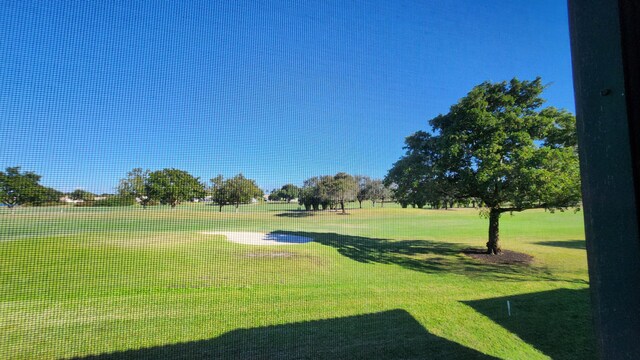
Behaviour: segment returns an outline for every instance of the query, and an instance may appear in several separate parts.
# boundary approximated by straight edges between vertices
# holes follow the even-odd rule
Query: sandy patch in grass
[[[287,234],[277,233],[242,232],[230,232],[212,231],[210,232],[201,232],[201,234],[210,235],[223,235],[230,241],[237,243],[248,245],[289,245],[304,244],[313,241],[313,239],[306,237]]]
[[[278,252],[254,252],[246,254],[246,257],[251,258],[289,258],[294,256],[297,254],[290,252],[285,252],[282,251]]]

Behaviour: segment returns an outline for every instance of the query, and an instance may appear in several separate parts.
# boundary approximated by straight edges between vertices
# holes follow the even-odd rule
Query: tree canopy
[[[277,201],[282,200],[290,202],[294,199],[298,198],[300,192],[300,188],[295,185],[291,184],[287,184],[278,189],[274,189],[269,196],[269,200]]]
[[[148,182],[150,171],[139,168],[134,168],[132,171],[128,172],[125,178],[121,179],[117,189],[120,195],[126,197],[133,197],[137,199],[144,208],[150,203],[151,199],[148,194]]]
[[[343,172],[340,172],[333,176],[327,175],[306,179],[300,192],[299,203],[305,206],[305,210],[319,210],[320,206],[324,209],[333,209],[339,205],[345,214],[345,202],[355,201],[357,198],[359,188],[357,180],[353,176]]]
[[[580,200],[580,183],[575,130],[575,117],[566,111],[548,107],[541,110],[544,100],[541,96],[544,89],[540,77],[532,81],[522,81],[515,79],[508,82],[493,83],[485,82],[475,87],[445,114],[437,116],[429,122],[433,130],[433,135],[419,131],[406,139],[406,155],[395,163],[385,180],[397,184],[396,194],[403,196],[410,193],[414,200],[423,196],[428,200],[450,198],[463,199],[478,198],[488,207],[489,229],[488,252],[496,254],[501,251],[499,240],[499,217],[504,212],[516,212],[534,208],[561,209],[578,205]]]
[[[370,177],[362,175],[355,175],[354,178],[357,184],[358,188],[356,198],[359,203],[359,207],[362,208],[362,202],[369,199],[369,189],[371,181],[372,181]]]
[[[146,192],[150,198],[158,201],[162,204],[167,204],[174,208],[181,202],[204,196],[204,188],[197,178],[182,170],[174,169],[164,169],[149,173],[146,188]]]
[[[340,206],[343,214],[345,212],[345,202],[353,201],[357,199],[356,198],[358,191],[358,185],[354,177],[344,172],[340,172],[333,177],[333,181],[330,187],[330,195]]]
[[[264,192],[256,185],[254,180],[246,178],[241,174],[239,174],[226,181],[227,192],[229,203],[238,208],[240,204],[249,203],[252,199],[262,197]]]
[[[380,201],[382,207],[384,203],[384,200],[390,198],[391,194],[389,188],[385,186],[382,180],[378,179],[372,179],[368,182],[367,182],[365,187],[366,197],[368,200],[372,201],[373,207],[375,207],[376,202]]]
[[[74,200],[79,200],[87,202],[93,201],[95,199],[95,195],[92,193],[88,191],[81,189],[77,189],[69,193],[69,198],[73,199]]]
[[[248,203],[253,199],[259,198],[263,196],[263,192],[256,184],[254,180],[246,178],[243,174],[239,174],[231,178],[225,180],[223,176],[219,175],[211,180],[212,185],[211,190],[212,201],[219,206],[221,212],[224,205],[234,205],[237,209],[240,204]]]
[[[5,171],[0,171],[0,202],[11,208],[21,205],[39,205],[51,202],[58,202],[61,195],[61,193],[53,189],[40,185],[41,176],[29,171],[21,172],[19,167],[7,167]]]
[[[438,150],[434,138],[429,134],[423,131],[419,131],[405,139],[405,145],[406,155],[396,162],[389,171],[384,181],[387,186],[392,186],[395,199],[404,207],[411,205],[415,207],[422,208],[429,203],[433,208],[437,208],[446,193],[444,182],[440,181],[438,175],[435,163],[439,156]]]

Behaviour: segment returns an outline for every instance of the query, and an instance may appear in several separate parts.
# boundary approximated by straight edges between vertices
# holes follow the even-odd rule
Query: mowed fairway
[[[188,203],[173,210],[167,207],[93,208],[52,207],[19,209],[13,213],[0,208],[0,358],[23,359],[88,357],[92,359],[147,358],[464,358],[492,359],[595,358],[591,324],[582,213],[529,211],[511,216],[505,214],[501,221],[502,248],[534,255],[533,266],[486,264],[459,253],[467,247],[483,248],[489,222],[478,215],[478,210],[432,210],[406,209],[390,206],[349,210],[349,216],[327,211],[314,214],[297,211],[298,205],[275,204],[243,206],[237,214],[230,207],[220,214],[214,206]],[[237,231],[280,232],[314,238],[312,243],[276,246],[243,245],[227,241],[224,236],[200,234],[205,231]],[[511,307],[511,317],[507,312],[507,299]]]

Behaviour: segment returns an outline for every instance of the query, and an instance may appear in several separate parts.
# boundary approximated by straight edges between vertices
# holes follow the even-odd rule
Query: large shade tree
[[[135,197],[145,209],[151,200],[147,192],[148,188],[148,182],[150,171],[139,168],[134,168],[132,171],[128,172],[126,177],[120,180],[120,182],[117,188],[119,194],[124,197]]]
[[[381,201],[390,196],[389,190],[384,184],[382,180],[378,179],[373,179],[367,176],[360,175],[356,175],[354,178],[358,186],[357,194],[356,195],[356,199],[359,203],[359,207],[362,208],[362,202],[368,200],[372,201],[372,206],[375,207],[376,202]]]
[[[150,198],[158,201],[162,204],[167,204],[174,208],[180,203],[184,201],[202,197],[204,196],[204,188],[197,178],[185,171],[176,169],[164,169],[156,171],[150,173],[146,185],[147,193]]]
[[[329,197],[335,201],[340,207],[343,214],[346,213],[345,208],[345,202],[355,201],[358,191],[358,185],[354,177],[344,172],[340,172],[335,175],[332,182],[330,183],[328,193],[329,191]]]
[[[300,192],[299,203],[305,206],[305,210],[319,210],[320,206],[324,209],[334,209],[339,205],[343,213],[345,213],[345,203],[356,200],[359,188],[356,178],[346,173],[342,172],[335,175],[326,175],[310,178],[304,181],[304,184]]]
[[[388,188],[384,184],[382,180],[378,179],[371,179],[366,185],[366,194],[368,199],[372,201],[372,206],[375,207],[376,202],[380,201],[382,207],[384,200],[390,196],[390,192]]]
[[[299,196],[299,204],[304,205],[305,209],[308,211],[313,209],[315,211],[319,210],[322,199],[321,197],[320,182],[320,177],[312,177],[305,180],[303,186],[300,191]]]
[[[53,189],[39,184],[41,176],[29,171],[22,172],[19,167],[8,167],[4,171],[0,171],[0,202],[11,209],[20,205],[39,205],[59,201],[61,193]]]
[[[237,211],[239,205],[248,203],[253,199],[261,198],[263,196],[263,192],[257,185],[254,180],[246,178],[243,174],[239,174],[231,178],[227,179],[225,183],[226,193],[228,197],[228,203],[234,205]]]
[[[477,198],[485,204],[489,221],[487,251],[492,254],[500,254],[499,219],[504,212],[517,212],[533,208],[564,209],[578,205],[580,200],[580,184],[574,116],[565,111],[550,107],[542,109],[544,101],[541,95],[544,89],[541,78],[530,81],[521,81],[514,79],[509,82],[492,83],[486,82],[475,87],[446,113],[429,121],[434,131],[432,136],[426,136],[422,144],[431,150],[429,159],[431,163],[426,166],[427,183],[460,199]],[[416,149],[414,144],[407,143],[408,156]]]
[[[219,206],[221,212],[224,205],[234,205],[237,211],[240,204],[248,203],[253,199],[261,198],[263,196],[263,192],[257,185],[254,180],[246,178],[243,174],[239,174],[226,180],[221,174],[211,180],[212,185],[211,190],[212,201]]]
[[[294,199],[298,198],[300,194],[300,188],[293,184],[287,184],[278,189],[274,189],[269,196],[270,200],[278,201],[283,200],[289,203]]]
[[[280,190],[279,192],[282,199],[284,199],[288,202],[290,202],[295,199],[298,198],[300,192],[300,188],[293,184],[285,184]]]
[[[229,195],[227,194],[228,188],[225,186],[226,182],[223,176],[220,174],[214,178],[210,179],[211,185],[209,189],[211,201],[219,207],[219,211],[222,212],[223,206],[228,205],[229,203]]]

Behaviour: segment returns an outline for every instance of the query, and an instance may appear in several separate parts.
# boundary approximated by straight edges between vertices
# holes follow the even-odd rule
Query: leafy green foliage
[[[382,180],[378,179],[372,179],[367,183],[365,187],[366,199],[371,200],[374,207],[375,207],[376,202],[380,201],[383,203],[385,199],[387,199],[391,197],[390,189],[385,186]]]
[[[305,210],[319,210],[320,206],[324,209],[333,209],[339,204],[344,214],[345,210],[345,203],[356,200],[359,193],[359,188],[358,179],[346,173],[342,172],[333,176],[327,175],[317,177],[313,177],[305,180],[304,185],[300,192],[299,203],[305,206]]]
[[[262,197],[264,192],[256,185],[255,180],[248,179],[241,174],[239,174],[226,181],[225,186],[227,188],[226,193],[228,197],[228,202],[238,208],[239,204],[249,203],[252,199]]]
[[[269,196],[269,200],[276,201],[284,200],[285,201],[290,202],[294,199],[298,198],[300,193],[300,188],[292,184],[287,184],[278,189],[274,189]]]
[[[211,180],[212,185],[210,189],[211,197],[212,201],[219,206],[220,212],[222,211],[222,207],[226,205],[234,205],[237,209],[241,203],[242,204],[249,203],[252,199],[256,199],[263,196],[263,192],[256,184],[254,180],[248,179],[241,174],[239,174],[231,178],[225,180],[223,176],[219,175]]]
[[[521,81],[514,79],[509,82],[492,83],[486,82],[475,87],[446,113],[430,120],[434,136],[420,131],[406,139],[407,154],[395,164],[387,176],[386,181],[397,185],[396,196],[400,202],[425,198],[447,200],[451,198],[482,200],[489,210],[490,226],[488,248],[491,253],[500,253],[498,226],[500,214],[534,208],[563,209],[578,205],[580,200],[580,184],[574,116],[565,111],[552,108],[540,109],[544,102],[541,96],[544,89],[540,77],[532,81]]]
[[[444,182],[440,181],[435,164],[439,157],[436,138],[423,131],[419,131],[405,139],[406,154],[392,166],[384,180],[385,184],[393,189],[394,198],[404,207],[410,205],[421,208],[428,204],[437,209],[440,203],[452,189],[445,186]]]
[[[209,188],[209,192],[211,197],[211,201],[219,206],[219,211],[222,212],[222,207],[229,204],[229,195],[227,194],[228,188],[225,186],[226,184],[224,177],[221,174],[216,177],[211,179],[211,187]]]
[[[113,196],[108,196],[104,199],[98,200],[93,201],[91,206],[98,207],[104,207],[127,206],[131,206],[136,204],[136,198],[130,195],[115,195]]]
[[[354,178],[357,184],[358,188],[356,198],[359,203],[359,207],[362,208],[362,202],[370,199],[370,188],[372,180],[370,177],[361,175],[355,175]]]
[[[197,178],[194,177],[185,171],[176,169],[165,169],[156,171],[150,173],[147,181],[146,190],[150,198],[157,200],[162,204],[167,204],[173,207],[184,201],[202,197],[204,196],[204,188]]]
[[[81,189],[77,189],[69,193],[69,198],[73,200],[79,200],[87,202],[91,202],[95,199],[95,195],[92,193]]]
[[[544,101],[540,96],[544,88],[539,78],[533,81],[521,81],[514,79],[507,83],[484,83],[476,87],[445,115],[441,115],[429,121],[437,135],[437,144],[441,157],[437,161],[435,169],[439,177],[456,189],[458,197],[479,197],[489,208],[503,211],[519,211],[529,208],[564,208],[577,205],[580,200],[580,184],[575,137],[575,118],[566,112],[551,108],[538,111]]]
[[[334,176],[333,180],[330,185],[329,191],[330,197],[340,204],[343,213],[345,213],[345,202],[354,201],[358,193],[358,185],[354,177],[344,172],[340,172]]]
[[[318,186],[319,178],[317,177],[311,177],[313,178],[306,179],[303,186],[300,191],[298,200],[299,204],[304,206],[306,211],[315,210],[319,210],[320,203],[320,199]]]
[[[21,172],[19,167],[8,167],[4,172],[0,171],[0,202],[11,208],[21,205],[40,205],[57,202],[62,194],[51,188],[40,185],[39,182],[41,177],[33,172]]]
[[[150,171],[139,168],[134,168],[133,170],[127,173],[127,177],[120,180],[118,187],[118,192],[121,196],[137,198],[141,205],[146,208],[152,200],[147,193],[148,188],[147,187]]]

